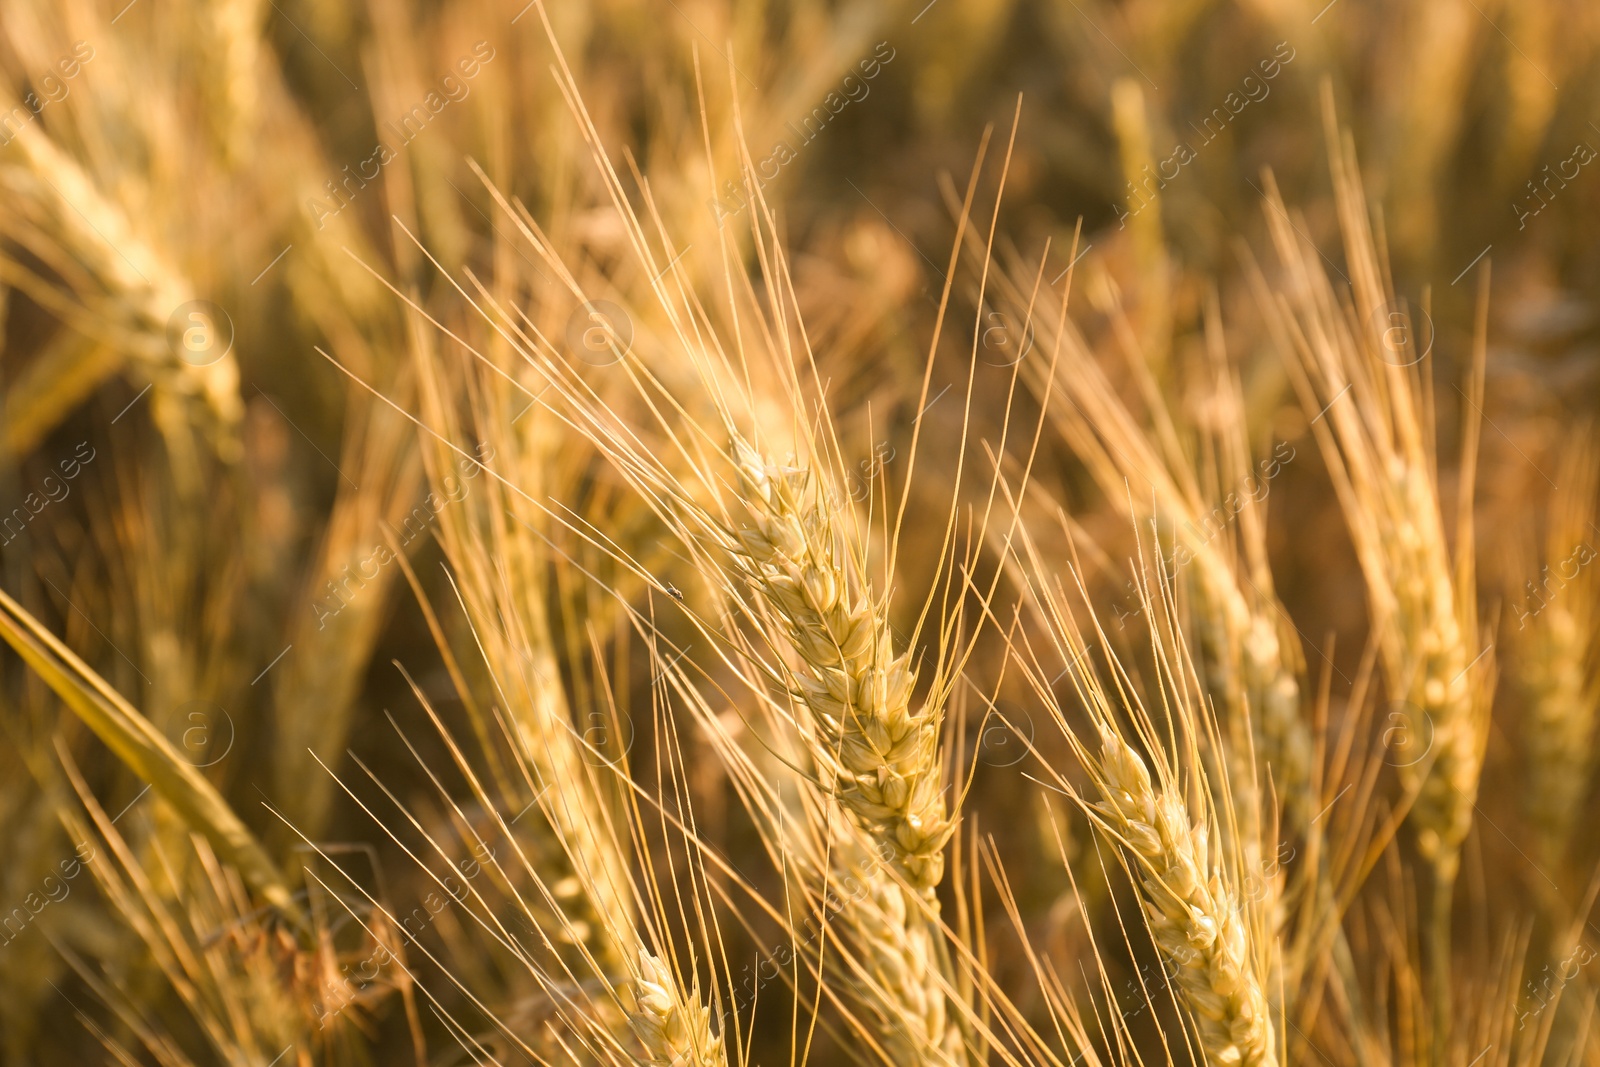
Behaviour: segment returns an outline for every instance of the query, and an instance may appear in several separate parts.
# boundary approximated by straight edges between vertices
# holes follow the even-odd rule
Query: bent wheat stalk
[[[1389,716],[1402,727],[1384,735],[1400,739],[1390,755],[1411,805],[1406,815],[1420,852],[1432,867],[1434,899],[1430,927],[1435,1030],[1449,1033],[1451,1017],[1451,909],[1463,844],[1470,830],[1477,801],[1494,684],[1492,645],[1477,651],[1480,644],[1474,555],[1473,498],[1487,343],[1488,266],[1482,270],[1470,373],[1463,398],[1463,433],[1454,560],[1447,543],[1438,476],[1431,386],[1420,365],[1428,356],[1409,327],[1409,313],[1391,291],[1348,138],[1338,133],[1329,89],[1324,96],[1336,199],[1351,290],[1341,297],[1269,182],[1268,224],[1289,280],[1284,293],[1270,293],[1262,277],[1255,278],[1271,328],[1309,418],[1346,519],[1361,567],[1388,694],[1400,707]]]
[[[1336,156],[1334,164],[1348,257],[1355,280],[1355,305],[1342,308],[1313,251],[1304,245],[1281,207],[1268,213],[1280,257],[1296,278],[1289,297],[1267,298],[1280,343],[1293,354],[1288,365],[1310,413],[1326,412],[1312,425],[1339,496],[1362,568],[1391,700],[1404,701],[1407,730],[1393,761],[1414,803],[1409,814],[1419,846],[1445,885],[1454,881],[1461,846],[1471,825],[1486,734],[1491,653],[1474,651],[1478,643],[1470,516],[1476,425],[1469,417],[1463,464],[1464,488],[1454,566],[1447,546],[1432,440],[1432,406],[1415,365],[1420,358],[1413,345],[1392,349],[1393,332],[1378,328],[1394,301],[1383,289],[1377,251],[1353,165]],[[1480,349],[1471,392],[1481,392],[1481,320]]]
[[[1225,413],[1208,432],[1233,492],[1203,488],[1195,469],[1198,462],[1179,447],[1179,414],[1164,396],[1155,366],[1158,358],[1142,349],[1120,305],[1110,309],[1124,336],[1125,360],[1149,411],[1142,420],[1122,397],[1071,320],[1032,315],[1026,288],[1014,277],[1003,273],[998,283],[1002,300],[1038,327],[1042,344],[1064,349],[1053,375],[1038,360],[1025,365],[1022,371],[1040,397],[1053,399],[1046,410],[1066,442],[1081,458],[1109,503],[1140,525],[1153,524],[1167,545],[1165,566],[1182,577],[1193,599],[1192,646],[1204,679],[1237,730],[1249,723],[1261,771],[1269,774],[1293,830],[1304,831],[1311,814],[1315,746],[1302,702],[1302,661],[1287,616],[1277,598],[1266,559],[1264,499],[1242,491],[1245,484],[1257,485],[1243,428],[1244,402],[1238,377],[1219,350],[1212,353],[1212,406]],[[1246,812],[1246,836],[1262,838],[1264,817]],[[1236,521],[1239,547],[1231,550],[1222,527]],[[1281,452],[1259,468],[1271,478],[1282,465]],[[1212,322],[1207,333],[1220,349],[1221,327]],[[1053,401],[1058,392],[1068,403]]]
[[[193,828],[205,836],[220,859],[237,869],[244,881],[266,901],[299,924],[305,922],[278,867],[214,786],[193,765],[182,758],[167,739],[146,718],[10,596],[0,590],[0,637],[134,773],[149,784]]]
[[[1252,874],[1250,852],[1238,826],[1240,804],[1234,798],[1257,788],[1253,766],[1239,782],[1229,779],[1229,761],[1207,760],[1203,746],[1216,745],[1220,730],[1184,642],[1170,584],[1154,589],[1143,579],[1137,589],[1155,661],[1153,713],[1091,611],[1095,651],[1081,628],[1062,582],[1024,531],[1028,592],[1075,692],[1099,748],[1093,751],[1051,687],[1057,672],[1035,661],[1022,664],[1034,691],[1063,734],[1101,799],[1092,802],[1059,769],[1048,770],[1059,790],[1076,799],[1097,829],[1122,849],[1121,860],[1137,890],[1151,938],[1180,991],[1206,1063],[1222,1067],[1275,1067],[1281,1060],[1267,978],[1279,969],[1278,948],[1268,916],[1276,906],[1275,893],[1248,899],[1240,890]],[[1154,773],[1129,739],[1136,738],[1154,763]],[[1107,663],[1109,682],[1094,665],[1099,656]],[[1084,588],[1074,572],[1079,600],[1088,603]],[[1161,574],[1146,560],[1141,574]]]

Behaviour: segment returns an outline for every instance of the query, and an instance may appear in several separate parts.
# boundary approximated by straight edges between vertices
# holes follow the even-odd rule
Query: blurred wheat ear
[[[1600,457],[1590,428],[1585,427],[1557,470],[1557,487],[1551,493],[1544,537],[1538,551],[1517,554],[1521,572],[1540,577],[1525,579],[1523,587],[1510,589],[1506,623],[1518,653],[1511,665],[1531,712],[1523,728],[1528,789],[1524,804],[1535,831],[1541,862],[1556,871],[1568,871],[1571,839],[1594,768],[1597,716],[1600,712],[1600,676],[1595,669],[1597,576],[1592,564],[1595,556],[1593,519],[1600,488]]]

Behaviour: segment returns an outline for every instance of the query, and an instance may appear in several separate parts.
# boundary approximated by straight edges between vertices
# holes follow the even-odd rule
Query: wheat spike
[[[721,1038],[712,1033],[709,1009],[700,1000],[698,988],[693,986],[686,994],[667,963],[644,948],[639,948],[638,973],[632,983],[633,1007],[628,1014],[629,1023],[644,1049],[646,1063],[663,1067],[708,1067],[727,1063]]]
[[[1414,730],[1405,735],[1399,767],[1404,785],[1417,794],[1413,814],[1420,849],[1442,867],[1451,866],[1470,826],[1481,760],[1472,686],[1467,674],[1470,659],[1456,611],[1456,596],[1437,511],[1435,491],[1428,473],[1396,459],[1390,465],[1386,506],[1378,522],[1379,540],[1391,589],[1395,636],[1388,662],[1392,683],[1434,728],[1432,752],[1425,751],[1426,731]]]
[[[799,657],[798,696],[813,718],[809,747],[823,775],[822,790],[805,825],[825,828],[826,852],[817,838],[794,839],[791,854],[811,858],[804,865],[807,894],[834,912],[829,927],[837,941],[825,954],[823,974],[845,990],[854,1024],[864,1030],[887,1062],[952,1066],[966,1062],[961,1031],[948,1017],[946,968],[939,950],[934,889],[942,877],[950,821],[940,787],[939,712],[931,702],[915,714],[908,706],[914,677],[906,655],[895,656],[888,622],[846,568],[846,551],[808,470],[772,463],[742,440],[734,440],[733,453],[754,525],[737,531],[743,569],[773,610]],[[833,801],[853,816],[860,830],[827,813]]]
[[[46,263],[67,256],[78,266],[67,276],[82,280],[77,287],[61,287],[10,252],[0,257],[0,279],[32,296],[90,338],[117,347],[155,388],[155,419],[173,449],[186,449],[198,423],[220,457],[233,462],[240,454],[239,428],[243,414],[237,362],[231,351],[198,365],[180,359],[168,337],[169,318],[195,295],[191,284],[138,228],[136,218],[108,196],[76,160],[58,147],[42,130],[30,128],[13,140],[14,149],[0,166],[0,184],[11,208],[0,221],[0,228],[24,247],[43,250]],[[0,96],[0,108],[12,103]]]
[[[1209,549],[1195,555],[1196,566],[1186,582],[1196,601],[1196,619],[1192,628],[1195,650],[1204,677],[1232,709],[1234,722],[1246,718],[1255,729],[1265,763],[1272,769],[1273,782],[1298,825],[1308,819],[1314,744],[1302,710],[1298,676],[1285,657],[1277,626],[1264,609],[1255,611],[1242,593],[1234,570]],[[1241,764],[1234,773],[1241,782],[1250,778]],[[1259,814],[1255,816],[1255,837],[1262,832]]]
[[[1251,960],[1245,921],[1235,897],[1220,878],[1209,854],[1209,830],[1204,822],[1193,822],[1185,801],[1173,790],[1156,791],[1144,761],[1114,730],[1101,727],[1101,790],[1104,800],[1095,806],[1115,835],[1138,856],[1147,920],[1158,949],[1176,965],[1177,981],[1195,1017],[1207,1063],[1228,1067],[1265,1067],[1278,1063],[1268,999]]]
[[[1467,418],[1455,563],[1448,551],[1436,472],[1431,396],[1417,367],[1425,354],[1408,331],[1400,345],[1390,324],[1403,308],[1387,290],[1377,244],[1349,149],[1335,144],[1333,165],[1354,304],[1342,304],[1313,252],[1306,248],[1273,191],[1275,211],[1268,213],[1275,243],[1294,280],[1291,297],[1265,297],[1280,344],[1296,354],[1287,363],[1306,408],[1323,413],[1313,425],[1360,558],[1390,697],[1405,703],[1393,761],[1413,801],[1409,816],[1420,849],[1434,865],[1441,886],[1452,885],[1475,805],[1487,723],[1493,661],[1488,649],[1477,651],[1476,585],[1472,555],[1471,494],[1478,424]],[[1481,390],[1486,320],[1481,300],[1474,370],[1464,397]]]
[[[747,444],[736,439],[733,450],[745,499],[755,524],[736,533],[747,575],[778,615],[804,663],[798,673],[799,696],[812,714],[814,755],[840,802],[874,838],[890,846],[893,863],[912,887],[930,897],[943,874],[943,848],[951,830],[940,781],[938,708],[927,706],[915,713],[908,706],[915,676],[907,654],[895,655],[888,625],[844,567],[839,540],[825,508],[817,501],[808,470],[772,464]]]
[[[1512,590],[1519,654],[1514,660],[1529,711],[1526,733],[1527,807],[1544,861],[1559,869],[1564,862],[1568,841],[1589,784],[1600,701],[1600,687],[1590,666],[1595,640],[1594,596],[1596,591],[1589,523],[1600,473],[1594,446],[1586,442],[1563,462],[1547,533],[1539,582],[1527,578],[1524,589]]]
[[[552,617],[547,601],[551,548],[540,531],[545,518],[521,495],[447,449],[428,444],[423,453],[430,480],[440,499],[460,499],[439,509],[430,522],[452,567],[453,581],[478,651],[490,673],[491,703],[504,709],[504,728],[513,747],[510,762],[528,786],[540,807],[517,826],[536,845],[528,852],[542,882],[552,888],[562,927],[557,941],[594,958],[603,973],[620,974],[626,966],[635,915],[624,854],[609,810],[601,754],[589,750],[588,734],[574,728],[574,709],[560,678],[559,618]],[[554,471],[548,428],[530,414],[519,435],[505,410],[489,397],[505,401],[503,388],[454,379],[438,370],[429,340],[419,337],[416,353],[423,404],[433,424],[449,427],[453,438],[475,434],[492,469],[512,474],[516,484],[534,487]],[[471,417],[463,422],[454,403],[479,389],[490,391],[467,408]]]
[[[1539,850],[1548,861],[1560,861],[1587,789],[1593,757],[1598,695],[1587,664],[1594,633],[1585,606],[1552,605],[1537,622],[1521,661],[1520,672],[1529,703],[1527,760],[1527,811],[1539,837]]]

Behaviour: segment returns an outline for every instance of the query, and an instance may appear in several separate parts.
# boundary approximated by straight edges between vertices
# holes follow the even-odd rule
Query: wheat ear
[[[1520,669],[1529,704],[1527,756],[1528,774],[1527,812],[1536,831],[1540,853],[1549,861],[1560,861],[1566,852],[1566,844],[1587,789],[1594,750],[1597,696],[1588,657],[1595,635],[1587,606],[1556,605],[1548,609],[1549,619],[1541,619],[1529,641]]]
[[[721,1039],[712,1032],[709,1011],[700,998],[697,985],[684,991],[667,962],[641,947],[638,954],[638,973],[632,982],[633,1006],[628,1013],[629,1024],[643,1047],[647,1063],[664,1067],[710,1067],[726,1064],[727,1060]]]
[[[1195,1018],[1206,1062],[1224,1067],[1265,1067],[1278,1063],[1268,998],[1251,959],[1245,920],[1235,896],[1219,876],[1210,856],[1208,827],[1204,821],[1193,821],[1184,799],[1173,789],[1156,790],[1143,759],[1113,730],[1102,725],[1099,787],[1104,800],[1094,806],[1111,832],[1138,857],[1147,922],[1160,952],[1175,964],[1177,981]]]
[[[190,283],[139,230],[136,219],[103,193],[93,178],[40,130],[31,128],[14,140],[15,150],[0,168],[0,185],[8,204],[0,231],[78,284],[60,287],[23,258],[7,253],[0,255],[0,280],[25,292],[77,330],[120,351],[155,388],[155,419],[170,447],[187,459],[197,424],[220,458],[237,461],[242,447],[238,433],[243,416],[237,363],[231,351],[198,365],[179,357],[168,336],[169,318],[195,295]]]
[[[866,1008],[867,1016],[856,1021],[870,1031],[887,1061],[896,1064],[926,1064],[930,1067],[954,1067],[967,1062],[960,1030],[949,1021],[945,994],[939,982],[944,969],[935,940],[937,927],[928,921],[927,903],[909,891],[848,834],[840,834],[832,847],[833,891],[843,890],[846,899],[837,902],[824,893],[819,897],[830,910],[838,909],[828,928],[839,938],[827,972],[849,990],[854,1003]]]
[[[1538,582],[1528,578],[1525,590],[1513,590],[1518,645],[1517,672],[1527,700],[1526,755],[1528,789],[1526,807],[1543,861],[1559,868],[1563,864],[1568,840],[1586,792],[1593,762],[1600,688],[1590,664],[1596,638],[1594,550],[1589,543],[1589,523],[1600,475],[1600,458],[1591,442],[1571,452],[1562,466],[1545,543],[1545,564]]]
[[[1353,292],[1343,307],[1312,249],[1306,247],[1273,189],[1268,219],[1279,254],[1291,275],[1288,297],[1263,293],[1277,341],[1296,355],[1287,361],[1340,499],[1362,567],[1390,697],[1404,701],[1408,711],[1394,758],[1402,783],[1415,799],[1408,815],[1420,849],[1434,866],[1441,887],[1453,885],[1462,844],[1471,826],[1486,735],[1493,662],[1488,649],[1479,654],[1470,502],[1479,425],[1469,416],[1463,454],[1455,565],[1447,547],[1436,473],[1431,395],[1416,365],[1427,353],[1388,324],[1407,314],[1388,290],[1354,162],[1336,141],[1332,165]],[[1473,374],[1464,397],[1476,407],[1482,389],[1486,304],[1481,300]]]
[[[887,622],[846,569],[839,540],[826,509],[818,504],[807,470],[772,464],[741,440],[732,445],[744,496],[754,523],[736,532],[746,574],[775,612],[803,661],[797,673],[799,697],[812,715],[812,752],[836,797],[874,839],[888,845],[894,866],[912,887],[930,898],[944,871],[943,849],[951,830],[940,782],[939,709],[931,704],[914,713],[909,706],[914,677],[908,654],[895,655]]]
[[[852,1023],[864,1032],[887,1062],[953,1067],[966,1062],[961,1030],[947,1017],[949,976],[940,949],[935,889],[942,876],[950,822],[940,784],[938,703],[933,698],[916,713],[909,706],[914,677],[906,655],[895,656],[889,624],[857,575],[847,569],[845,542],[808,470],[773,463],[737,438],[731,448],[753,524],[735,532],[744,569],[798,654],[797,698],[811,714],[806,740],[822,780],[805,824],[821,834],[785,833],[802,865],[807,894],[833,913],[829,926],[836,940],[826,955],[823,972],[848,993]],[[828,811],[835,804],[854,819],[855,827]],[[841,905],[835,898],[841,886],[847,897]]]
[[[1257,276],[1275,339],[1292,354],[1286,363],[1318,441],[1361,563],[1388,694],[1403,707],[1384,739],[1399,738],[1391,756],[1411,804],[1406,816],[1419,851],[1432,867],[1434,900],[1428,936],[1435,1031],[1448,1032],[1452,1022],[1451,910],[1461,854],[1476,808],[1494,684],[1492,645],[1475,652],[1479,644],[1473,522],[1473,497],[1487,346],[1488,265],[1482,269],[1470,373],[1465,390],[1454,560],[1448,548],[1438,482],[1431,383],[1419,367],[1432,344],[1421,346],[1407,308],[1394,297],[1367,208],[1349,137],[1338,133],[1330,87],[1323,88],[1335,190],[1350,288],[1341,298],[1271,186],[1267,224],[1289,276],[1286,295],[1271,295]]]

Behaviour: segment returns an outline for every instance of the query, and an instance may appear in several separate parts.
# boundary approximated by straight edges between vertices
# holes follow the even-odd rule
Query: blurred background
[[[1479,286],[1491,276],[1484,454],[1477,474],[1482,609],[1510,635],[1558,560],[1542,515],[1594,409],[1600,337],[1600,7],[1574,0],[1064,0],[594,0],[578,3],[255,0],[0,0],[0,587],[137,708],[237,813],[316,912],[321,873],[306,841],[334,848],[397,915],[425,897],[430,881],[368,809],[388,792],[447,827],[423,766],[451,759],[410,684],[465,738],[476,720],[459,693],[483,680],[440,650],[472,642],[446,570],[451,511],[503,492],[463,463],[454,501],[440,471],[459,461],[317,351],[411,412],[441,386],[417,368],[443,337],[407,307],[488,350],[496,343],[461,286],[469,271],[551,337],[571,337],[579,301],[523,235],[535,226],[586,290],[610,299],[644,348],[662,333],[641,299],[649,285],[553,66],[569,64],[604,154],[702,293],[758,270],[750,214],[770,210],[847,453],[900,478],[890,454],[925,419],[920,492],[940,500],[961,423],[969,353],[978,353],[971,413],[979,436],[1000,433],[1014,365],[1043,358],[1025,313],[979,292],[982,246],[951,264],[960,205],[981,150],[974,228],[984,238],[995,211],[994,267],[1021,285],[1057,286],[1072,267],[1071,315],[1097,352],[1136,340],[1156,366],[1192,362],[1214,304],[1243,380],[1250,443],[1261,456],[1286,441],[1298,456],[1273,483],[1269,545],[1277,589],[1336,708],[1363,656],[1366,599],[1334,496],[1250,285],[1267,249],[1273,185],[1336,274],[1343,262],[1328,172],[1329,116],[1349,133],[1388,250],[1385,268],[1429,357],[1443,442],[1456,441]],[[312,962],[221,867],[187,845],[190,830],[13,654],[0,652],[0,1062],[267,1063],[287,1043],[299,1062],[469,1062],[405,980],[372,983],[330,1036],[318,1023]],[[605,740],[643,762],[658,740],[628,710],[647,706],[652,674],[636,634],[585,578],[596,571],[639,594],[592,546],[547,523],[528,592],[554,622],[533,671],[554,671],[576,722],[605,708]],[[1072,953],[1074,895],[1042,826],[1008,743],[970,720],[958,744],[977,768],[967,810],[1028,876],[1015,885],[1035,941]],[[509,439],[458,438],[476,456],[518,454],[528,490],[555,493],[655,573],[691,590],[645,510],[624,500],[590,446],[537,406]],[[1550,878],[1520,861],[1521,807],[1492,784],[1523,758],[1513,669],[1490,739],[1482,808],[1493,821],[1469,859],[1492,882],[1542,895]],[[1063,446],[1045,445],[1036,479],[1115,560],[1133,544],[1126,520]],[[423,935],[476,992],[507,1012],[539,1010],[509,975],[473,968],[470,940],[445,910]],[[724,783],[708,768],[693,799],[708,836],[733,859],[756,850]],[[188,962],[151,917],[159,900],[188,907],[192,946],[227,945],[228,971]],[[127,850],[120,889],[69,871],[82,848],[110,850],[109,826]],[[375,934],[321,915],[333,960],[362,960]],[[1109,564],[1096,572],[1108,617],[1125,580]],[[1571,869],[1593,865],[1595,828],[1579,827]],[[953,295],[922,392],[946,280]],[[1183,373],[1164,378],[1176,409],[1188,410]],[[929,581],[908,546],[902,582]],[[1028,731],[1025,694],[1001,689]],[[766,204],[737,177],[744,158]]]

